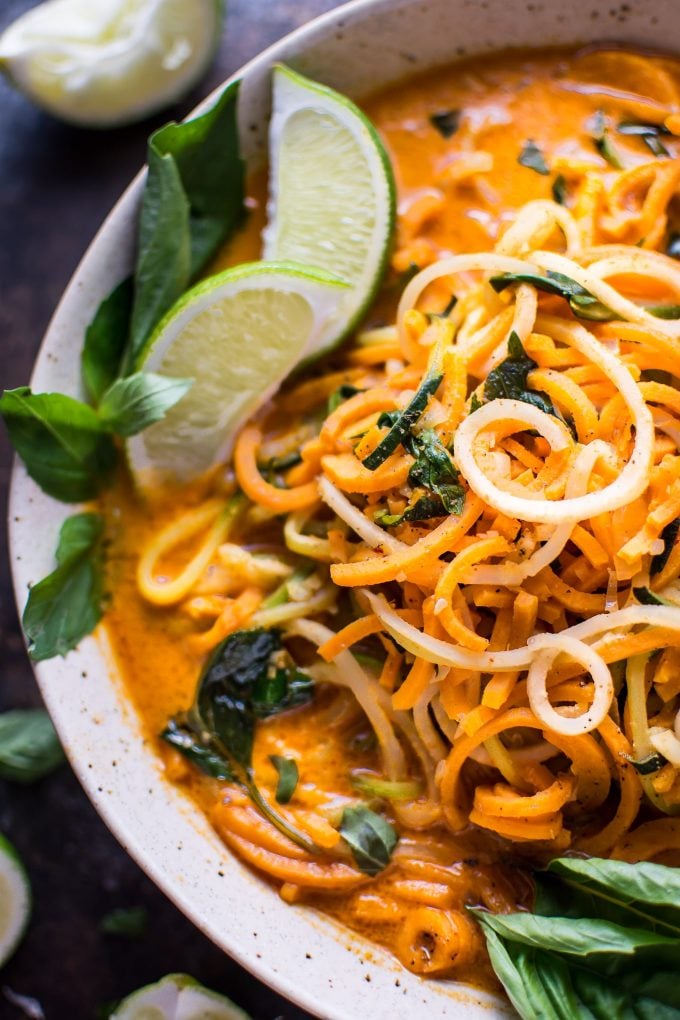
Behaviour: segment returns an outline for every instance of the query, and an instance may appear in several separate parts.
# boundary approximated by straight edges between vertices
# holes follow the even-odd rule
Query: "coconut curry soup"
[[[679,243],[673,231],[680,174],[680,69],[672,59],[611,50],[497,55],[439,70],[373,97],[364,107],[391,157],[397,184],[397,230],[383,287],[355,333],[330,355],[294,374],[238,433],[232,457],[200,481],[140,498],[123,479],[102,497],[112,547],[107,625],[129,694],[172,782],[186,787],[234,854],[275,886],[283,900],[317,907],[391,950],[410,971],[493,987],[494,977],[471,905],[502,913],[532,907],[531,867],[568,852],[629,861],[671,861],[680,844],[675,814],[680,803],[680,587],[680,398]],[[253,179],[247,224],[220,253],[212,270],[259,258],[267,182]]]

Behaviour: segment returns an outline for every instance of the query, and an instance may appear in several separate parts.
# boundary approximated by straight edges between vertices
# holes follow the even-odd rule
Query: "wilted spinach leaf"
[[[557,415],[551,400],[544,394],[527,388],[528,374],[536,367],[536,363],[525,352],[518,335],[513,330],[508,341],[508,357],[489,373],[484,388],[484,396],[486,401],[502,398],[516,399],[531,404],[552,415]]]

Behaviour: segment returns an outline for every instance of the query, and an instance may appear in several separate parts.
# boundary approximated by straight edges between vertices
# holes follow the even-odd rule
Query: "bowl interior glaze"
[[[68,657],[38,664],[35,669],[40,688],[72,764],[93,803],[115,835],[146,872],[200,929],[263,981],[313,1013],[330,1020],[415,1018],[465,1017],[471,1020],[512,1015],[512,1011],[499,1001],[450,982],[423,981],[403,970],[388,954],[312,910],[283,904],[276,892],[240,865],[227,851],[193,803],[164,780],[152,750],[144,742],[134,710],[126,702],[106,636],[85,639]],[[554,0],[356,0],[303,27],[254,59],[244,68],[240,115],[243,148],[251,167],[263,161],[269,103],[269,74],[272,63],[282,61],[357,98],[419,72],[467,56],[513,47],[540,47],[609,41],[662,50],[680,36],[680,8],[675,0],[640,0],[627,4]],[[141,174],[133,181],[100,230],[76,272],[54,316],[38,356],[31,383],[35,391],[52,390],[79,395],[79,352],[84,330],[100,300],[128,273],[132,263],[135,218],[142,184]],[[57,527],[72,510],[44,496],[18,464],[13,475],[10,509],[10,547],[17,601],[23,608],[28,586],[52,570]]]

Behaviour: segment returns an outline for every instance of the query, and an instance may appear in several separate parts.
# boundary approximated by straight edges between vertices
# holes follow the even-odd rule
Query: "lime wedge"
[[[331,89],[310,80],[282,65],[274,69],[273,104],[269,143],[271,174],[270,178],[269,221],[264,233],[264,258],[291,260],[325,269],[352,285],[321,341],[320,352],[332,348],[352,330],[375,295],[386,263],[395,220],[395,187],[390,160],[372,124],[352,102]]]
[[[172,974],[162,978],[159,982],[144,987],[123,1000],[111,1015],[111,1020],[249,1020],[248,1015],[227,998],[204,987],[187,975]]]
[[[94,127],[107,127],[139,120],[175,101],[198,81],[210,63],[219,40],[222,15],[222,0],[49,0],[28,11],[7,28],[0,38],[0,66],[12,82],[38,105],[58,117],[76,124]]]
[[[199,475],[228,457],[236,431],[274,391],[300,360],[312,354],[347,285],[318,270],[290,264],[260,262],[241,265],[203,281],[182,297],[154,330],[140,357],[139,368],[170,377],[195,379],[190,391],[170,409],[165,418],[127,442],[128,459],[137,485],[143,489],[169,482],[183,482]]]
[[[31,912],[31,891],[28,877],[16,850],[9,841],[0,834],[0,967],[2,967],[15,950],[25,930]]]

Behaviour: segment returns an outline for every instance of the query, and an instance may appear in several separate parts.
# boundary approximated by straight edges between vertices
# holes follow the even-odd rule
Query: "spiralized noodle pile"
[[[392,791],[382,806],[403,834],[388,871],[371,883],[339,846],[338,807],[353,801],[346,791],[301,788],[284,812],[324,850],[315,858],[274,830],[238,790],[214,807],[214,823],[228,844],[248,862],[278,880],[285,899],[344,892],[358,924],[399,925],[404,901],[414,906],[395,937],[398,956],[415,971],[440,973],[469,964],[481,952],[478,933],[462,908],[466,901],[506,910],[523,897],[481,851],[499,856],[509,843],[520,858],[541,861],[568,850],[637,861],[680,849],[680,728],[680,329],[680,263],[662,253],[670,205],[680,180],[680,159],[653,157],[626,170],[560,159],[571,193],[568,206],[542,198],[524,205],[490,252],[424,255],[417,222],[403,226],[394,264],[403,268],[418,253],[423,267],[402,289],[395,324],[366,329],[328,364],[293,382],[240,431],[232,464],[212,497],[155,537],[142,554],[137,584],[150,603],[175,606],[193,622],[195,652],[203,655],[239,627],[278,626],[326,695],[313,720],[330,734],[366,719],[377,743],[376,771]],[[169,584],[157,579],[164,554],[200,537],[184,567]],[[456,161],[456,188],[489,170],[482,151]],[[444,495],[420,468],[426,443],[450,486]],[[400,415],[419,398],[421,407],[402,442],[387,441]],[[581,304],[543,284],[568,279]],[[525,366],[519,393],[506,382],[512,364]],[[667,104],[662,111],[673,131],[678,118]],[[421,953],[423,931],[432,934],[429,953]]]

